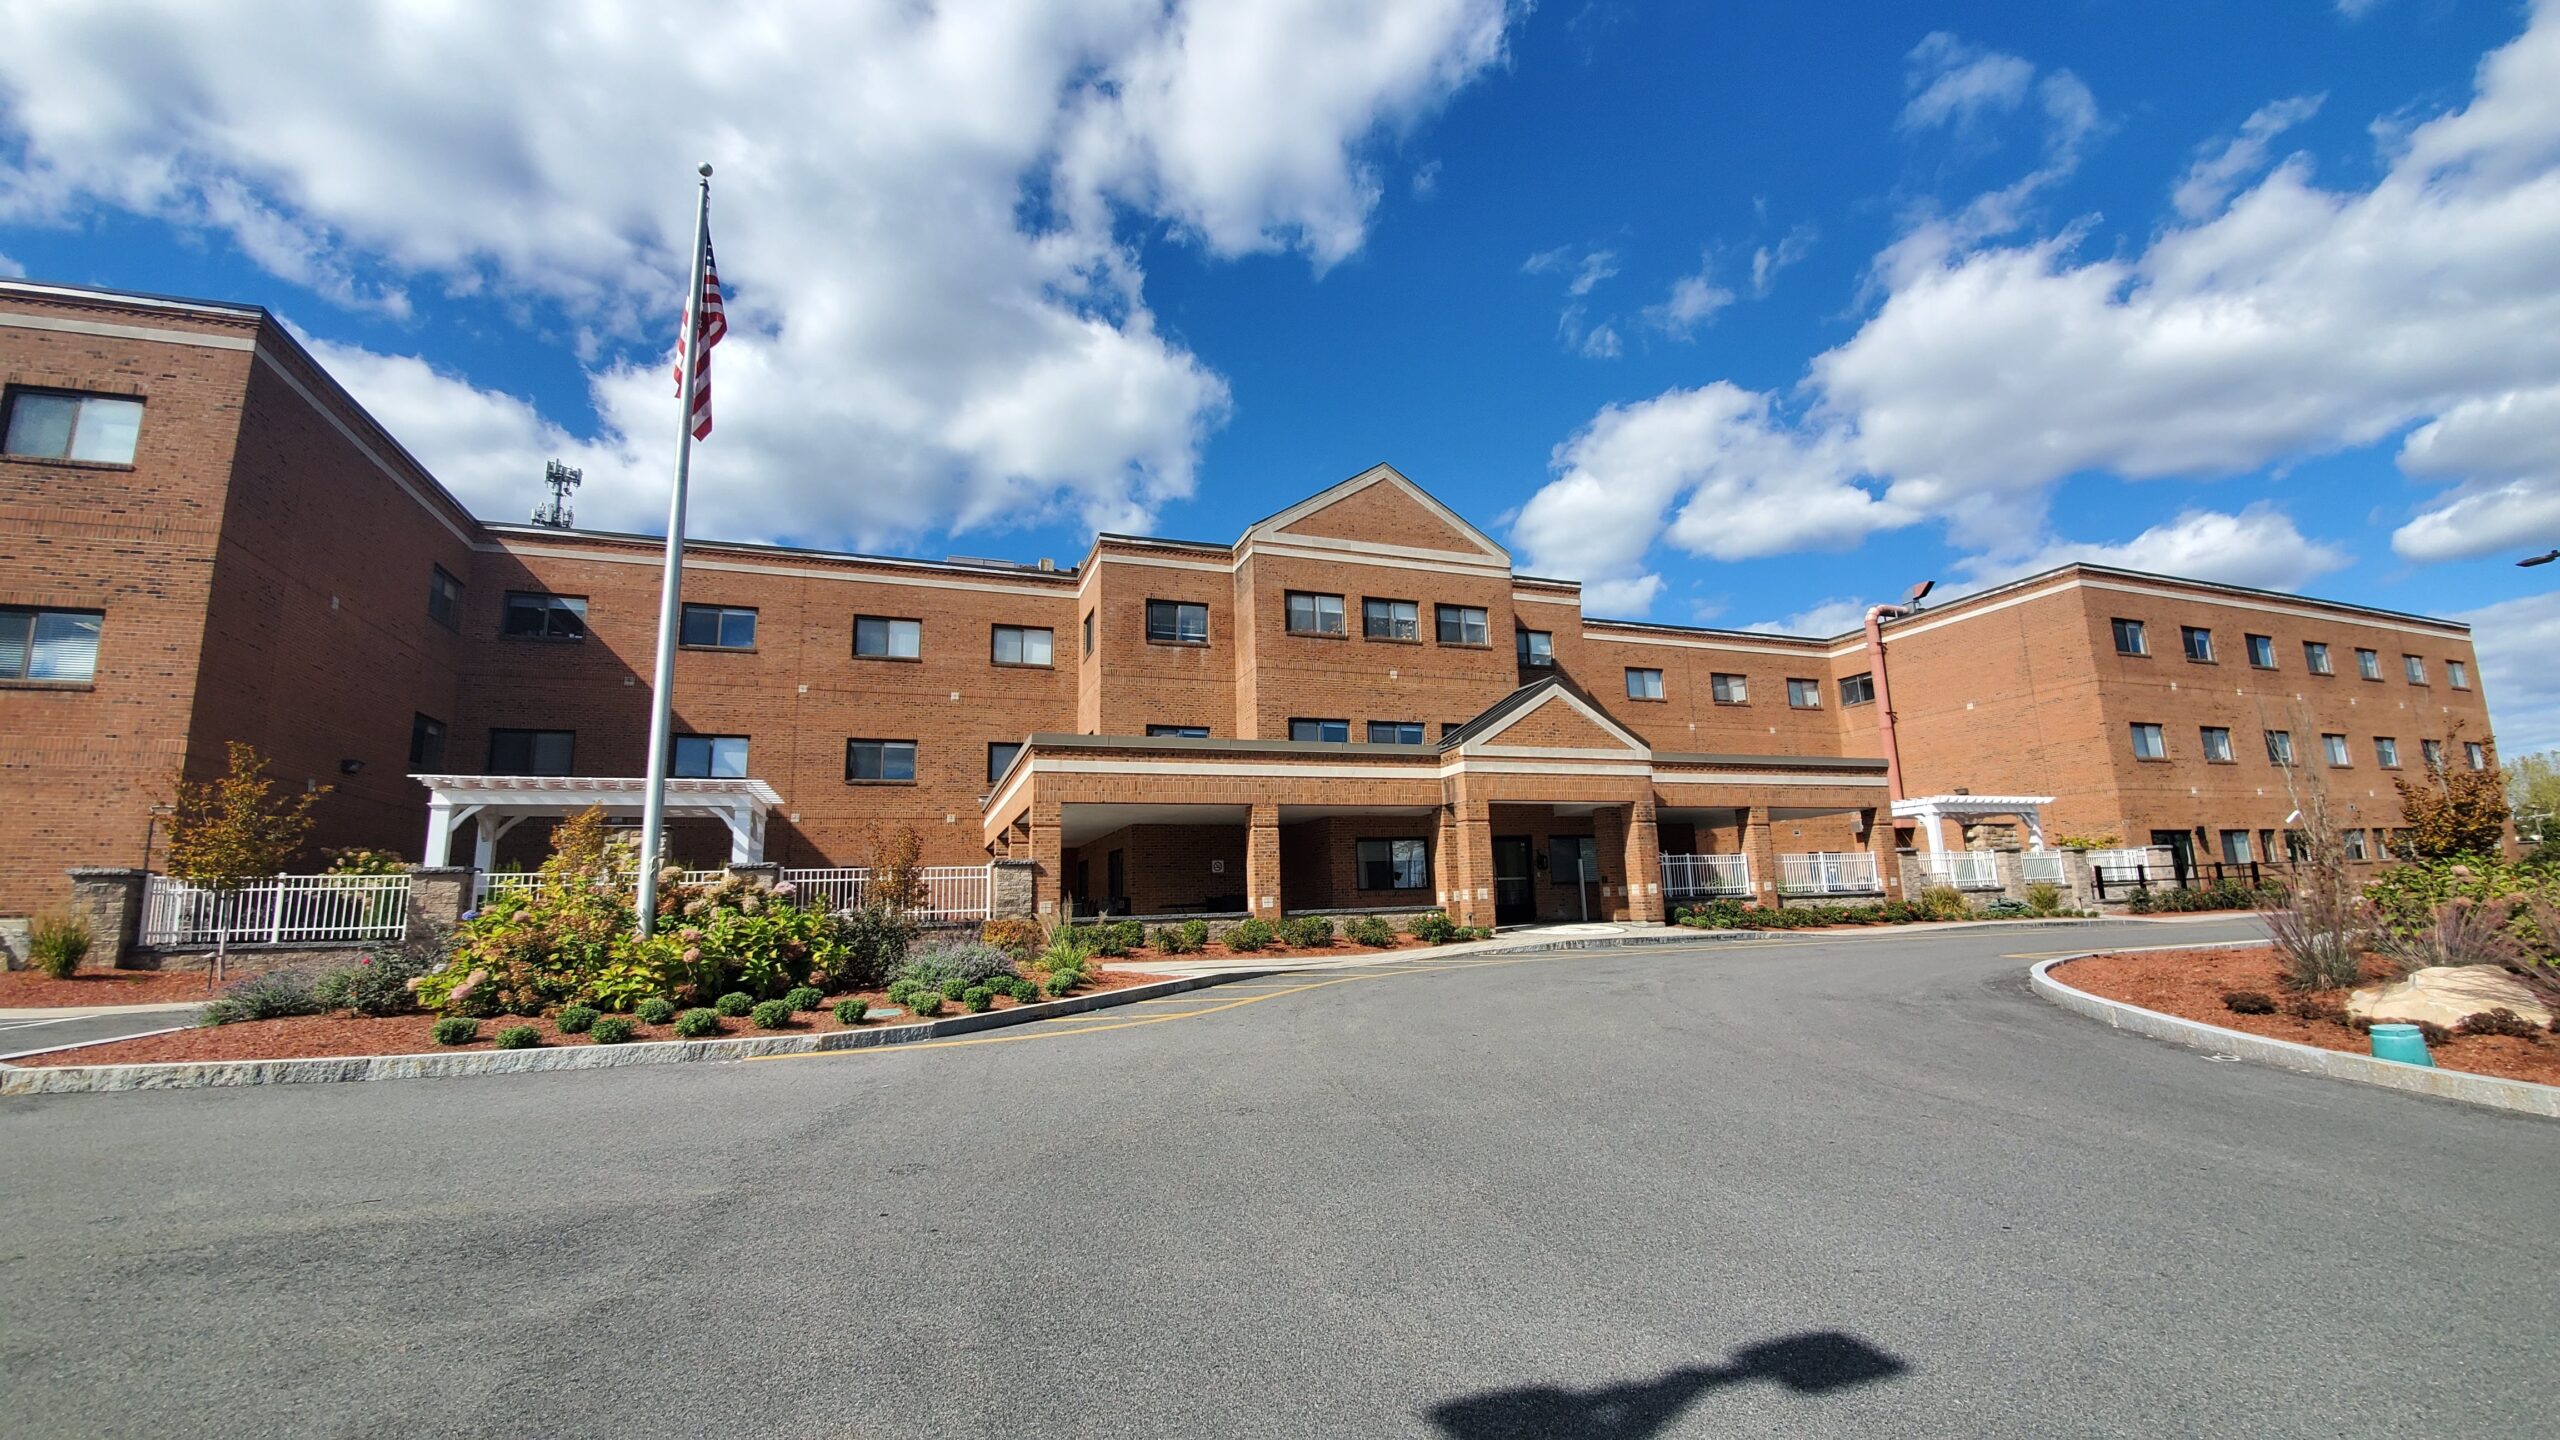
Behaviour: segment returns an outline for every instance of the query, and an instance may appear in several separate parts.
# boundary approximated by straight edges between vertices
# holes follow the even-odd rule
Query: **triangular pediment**
[[[1586,752],[1614,756],[1651,755],[1645,742],[1559,680],[1551,677],[1517,691],[1461,730],[1451,748],[1462,754]]]
[[[1509,552],[1392,467],[1380,464],[1260,522],[1247,531],[1244,539],[1309,544],[1322,548],[1359,548],[1466,557],[1477,562],[1509,563]]]

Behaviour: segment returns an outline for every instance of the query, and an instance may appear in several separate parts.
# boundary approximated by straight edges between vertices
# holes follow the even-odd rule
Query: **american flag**
[[[686,354],[693,347],[693,382],[689,407],[695,440],[706,439],[712,430],[710,350],[726,335],[725,313],[715,263],[706,227],[704,234],[702,293],[689,302],[680,335],[674,372],[680,398],[685,394]],[[698,338],[698,349],[691,345]]]

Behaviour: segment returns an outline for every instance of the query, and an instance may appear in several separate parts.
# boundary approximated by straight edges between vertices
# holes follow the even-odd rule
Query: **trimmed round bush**
[[[1332,918],[1321,916],[1303,916],[1286,920],[1280,930],[1287,944],[1293,948],[1326,948],[1332,946],[1336,937],[1335,926]]]
[[[992,1008],[993,992],[985,986],[975,986],[967,988],[959,998],[963,1007],[971,1013],[982,1013]]]
[[[455,1046],[472,1043],[479,1038],[479,1021],[468,1017],[450,1016],[439,1019],[432,1028],[432,1039],[438,1045]]]
[[[616,1045],[626,1043],[633,1039],[635,1032],[634,1022],[628,1018],[615,1016],[603,1016],[596,1020],[589,1032],[593,1043],[601,1045]]]
[[[635,1009],[635,1017],[641,1024],[662,1025],[670,1022],[676,1017],[677,1007],[672,1001],[664,997],[654,997],[641,1001]]]
[[[751,1011],[751,1021],[757,1028],[769,1030],[784,1028],[792,1021],[794,1010],[787,1000],[775,999],[756,1004]]]
[[[946,1003],[939,992],[927,990],[916,994],[907,1007],[913,1015],[928,1018],[938,1016],[942,1013]]]
[[[944,1001],[957,1002],[964,1000],[966,993],[973,987],[967,981],[955,978],[944,981],[939,988],[939,992]]]
[[[1040,987],[1024,976],[1007,977],[1008,992],[1015,1001],[1022,1003],[1030,1003],[1040,998]]]
[[[726,1017],[740,1017],[748,1015],[756,1003],[753,997],[742,991],[734,991],[721,995],[714,1003],[713,1008],[717,1014]]]
[[[563,1008],[556,1014],[555,1021],[560,1031],[565,1034],[587,1033],[601,1017],[598,1011],[585,1005],[571,1005]]]
[[[840,1024],[850,1026],[862,1023],[868,1011],[868,1002],[859,998],[849,998],[838,1003],[833,1010],[834,1019]]]
[[[1051,974],[1046,984],[1047,993],[1053,997],[1064,996],[1072,990],[1081,977],[1071,972],[1061,972]]]
[[[1459,927],[1444,912],[1432,911],[1417,916],[1410,926],[1411,933],[1426,944],[1437,945],[1449,943],[1458,933]]]
[[[686,1038],[700,1038],[721,1033],[721,1014],[716,1009],[697,1007],[682,1012],[674,1018],[674,1030],[678,1036]]]
[[[1395,944],[1396,933],[1392,925],[1382,917],[1368,916],[1355,921],[1347,927],[1346,934],[1354,942],[1372,948],[1387,948]]]
[[[803,986],[790,990],[782,998],[794,1013],[814,1012],[824,1004],[824,993],[815,987]]]
[[[1276,938],[1271,925],[1258,918],[1250,918],[1232,927],[1223,939],[1229,951],[1243,953],[1257,952],[1272,944]]]
[[[501,1028],[494,1037],[495,1048],[507,1050],[533,1048],[540,1043],[540,1033],[534,1026],[519,1025]]]

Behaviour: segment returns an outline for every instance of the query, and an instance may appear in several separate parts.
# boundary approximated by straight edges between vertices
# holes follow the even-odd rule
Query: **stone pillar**
[[[1779,908],[1783,902],[1778,888],[1779,866],[1770,824],[1769,807],[1754,805],[1744,810],[1743,852],[1747,858],[1752,882],[1759,903],[1772,908]]]
[[[1281,904],[1282,886],[1278,805],[1267,802],[1257,802],[1250,807],[1246,870],[1246,895],[1248,910],[1253,916],[1275,922],[1282,918]]]
[[[2026,882],[2021,852],[2003,849],[1993,852],[1995,876],[1999,882],[2001,897],[2023,902],[2026,897]]]
[[[2066,903],[2072,908],[2094,912],[2099,908],[2094,867],[2087,853],[2079,850],[2062,851],[2065,879]]]
[[[1880,808],[1865,811],[1867,849],[1875,858],[1878,877],[1888,900],[1902,899],[1907,895],[1894,839],[1894,827],[1889,809]]]
[[[990,862],[989,918],[1029,917],[1035,915],[1037,867],[1032,860],[1007,858]]]
[[[1917,900],[1928,887],[1939,883],[1920,852],[1916,850],[1898,851],[1896,858],[1906,899]]]
[[[72,888],[70,914],[87,923],[92,939],[85,965],[91,968],[123,968],[134,958],[139,934],[145,877],[141,870],[81,867],[68,870]]]
[[[439,927],[450,928],[461,923],[462,917],[475,906],[475,871],[467,867],[413,866],[409,871],[410,885],[403,940],[414,942],[426,939]]]
[[[725,867],[728,873],[751,882],[760,879],[768,886],[780,884],[782,866],[775,862],[734,862]]]

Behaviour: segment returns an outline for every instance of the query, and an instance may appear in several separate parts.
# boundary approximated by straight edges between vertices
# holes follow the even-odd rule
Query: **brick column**
[[[1904,898],[1905,894],[1898,854],[1894,842],[1894,827],[1889,809],[1880,807],[1863,812],[1867,823],[1866,837],[1868,850],[1875,858],[1879,878],[1889,900]]]
[[[1746,808],[1743,829],[1743,852],[1747,857],[1753,885],[1759,903],[1775,909],[1782,904],[1778,888],[1779,870],[1776,850],[1770,827],[1769,808],[1755,805]]]
[[[68,870],[72,888],[70,911],[75,918],[85,921],[93,938],[85,964],[92,968],[123,968],[134,956],[141,916],[145,874],[138,870],[81,867]]]
[[[1278,805],[1266,802],[1256,802],[1250,810],[1246,868],[1246,894],[1248,910],[1253,916],[1275,922],[1281,918],[1282,876]]]
[[[1017,918],[1034,916],[1036,901],[1037,865],[1029,859],[1009,858],[992,861],[990,867],[990,918]]]
[[[403,939],[414,943],[430,938],[438,928],[449,929],[461,923],[463,915],[473,908],[476,872],[468,867],[418,866],[410,867],[410,889]]]
[[[1045,921],[1063,917],[1063,881],[1062,811],[1054,806],[1044,810],[1035,806],[1027,825],[1027,843],[1023,849],[1034,869],[1035,916]]]
[[[1661,887],[1661,859],[1657,810],[1649,797],[1626,808],[1624,812],[1608,811],[1602,814],[1619,815],[1623,833],[1620,843],[1625,879],[1623,913],[1617,917],[1635,923],[1662,923],[1667,917]]]
[[[1492,838],[1489,806],[1485,803],[1460,801],[1443,808],[1446,843],[1443,854],[1441,878],[1447,897],[1445,907],[1459,924],[1490,927],[1494,922]]]

